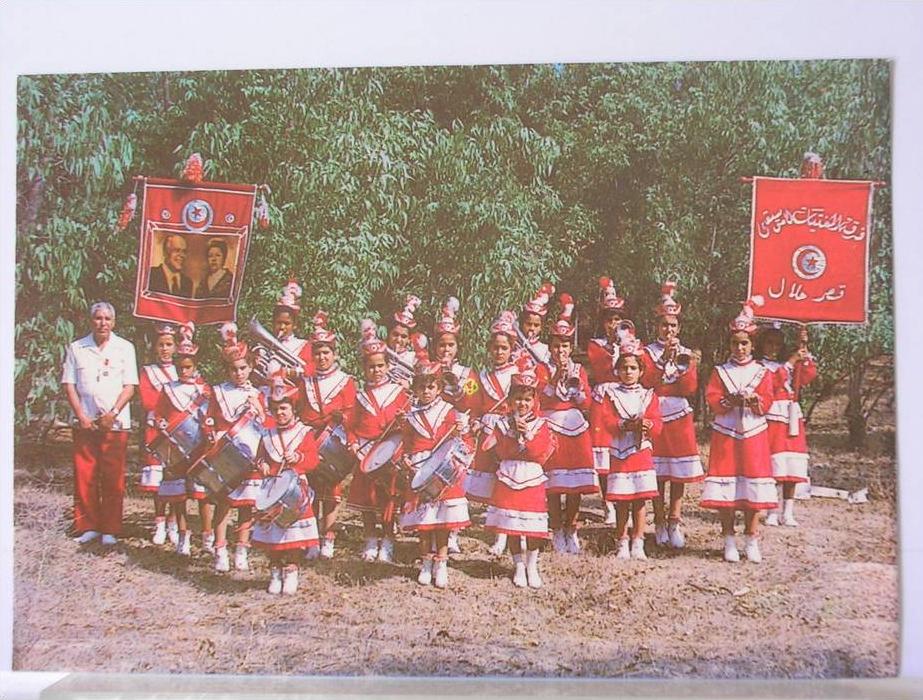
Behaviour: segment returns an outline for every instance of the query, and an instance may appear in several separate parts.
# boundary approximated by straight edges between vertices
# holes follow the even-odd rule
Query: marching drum
[[[185,413],[179,414],[173,422],[168,424],[162,420],[154,426],[157,428],[157,435],[151,442],[147,449],[158,456],[164,464],[166,471],[178,477],[184,476],[189,468],[192,456],[198,447],[204,443],[205,437],[199,419],[198,410],[203,402],[193,402]]]
[[[416,472],[411,482],[411,489],[425,501],[437,500],[445,491],[459,480],[471,459],[470,452],[462,440],[458,438],[452,438],[444,441],[421,465]]]
[[[248,411],[238,418],[197,461],[189,471],[189,476],[207,490],[212,496],[225,496],[239,486],[254,468],[254,460],[263,434],[261,421]]]
[[[282,528],[287,528],[303,518],[305,513],[313,498],[313,494],[307,482],[292,470],[286,469],[277,476],[268,477],[264,478],[255,501],[255,508],[261,518],[269,520]]]
[[[345,479],[352,471],[358,460],[354,454],[348,449],[346,432],[342,425],[336,425],[325,429],[320,433],[318,451],[319,461],[317,467],[308,474],[310,480],[320,486],[334,487]]]
[[[377,480],[383,480],[390,479],[391,471],[387,466],[392,465],[400,456],[402,452],[402,432],[394,431],[376,442],[361,461],[360,470],[371,478]]]

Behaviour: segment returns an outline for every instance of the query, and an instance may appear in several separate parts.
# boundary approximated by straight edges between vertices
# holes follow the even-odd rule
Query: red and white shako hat
[[[273,373],[270,378],[269,402],[274,403],[278,403],[287,400],[294,403],[299,389],[287,382],[284,369],[280,369]]]
[[[522,311],[524,313],[535,314],[543,318],[546,316],[551,298],[555,291],[554,285],[549,282],[544,282],[534,297],[524,304]]]
[[[535,370],[535,366],[527,354],[523,353],[518,356],[516,360],[517,371],[511,378],[511,387],[525,387],[535,389],[538,385],[538,378]]]
[[[573,297],[569,294],[565,293],[561,293],[558,299],[561,307],[559,312],[558,319],[553,326],[551,330],[551,335],[560,338],[572,338],[575,332],[575,326],[573,325],[574,303]]]
[[[159,337],[165,335],[176,336],[178,332],[177,326],[169,323],[159,323],[154,325],[155,334]]]
[[[176,353],[180,356],[195,357],[200,349],[193,341],[195,329],[195,325],[192,321],[188,321],[180,326],[179,330],[180,340],[177,345]]]
[[[361,335],[360,348],[365,359],[376,354],[387,354],[387,345],[377,335],[377,325],[370,319],[363,319],[360,324],[360,331]]]
[[[303,292],[301,287],[296,280],[290,278],[286,285],[284,286],[276,303],[276,309],[288,309],[294,314],[300,313],[300,302]]]
[[[411,346],[414,353],[416,362],[428,361],[428,339],[425,334],[417,332],[410,335]]]
[[[328,314],[322,310],[318,310],[313,317],[314,330],[310,339],[312,345],[328,345],[334,349],[336,345],[336,335],[327,328]]]
[[[238,328],[236,323],[230,322],[222,325],[219,330],[221,336],[223,341],[222,354],[226,362],[235,362],[241,359],[246,359],[249,352],[249,347],[243,342],[238,339]]]
[[[824,168],[823,160],[820,155],[814,152],[809,151],[804,153],[801,169],[801,177],[807,179],[819,179],[823,178]]]
[[[601,312],[610,311],[617,311],[623,308],[625,300],[618,296],[613,282],[611,278],[604,276],[599,278],[599,282],[600,292],[598,305]]]
[[[512,343],[516,341],[516,315],[511,311],[505,310],[493,321],[490,327],[490,332],[491,336],[499,334],[506,335]]]
[[[460,307],[459,301],[455,296],[450,296],[442,307],[441,314],[435,325],[435,335],[447,334],[458,335],[460,329],[460,325],[457,319],[457,314]]]
[[[763,306],[765,302],[764,297],[760,295],[755,295],[743,302],[741,312],[733,319],[729,325],[730,331],[734,333],[742,331],[750,335],[754,334],[759,329],[754,319],[755,308]]]
[[[414,314],[421,304],[421,300],[417,297],[413,295],[408,295],[405,300],[404,307],[400,310],[394,313],[393,318],[394,322],[407,328],[412,329],[416,327],[417,323],[414,317]]]
[[[632,331],[625,329],[619,338],[619,356],[632,356],[640,358],[644,354],[644,349],[641,341],[635,335]]]
[[[680,316],[682,306],[674,300],[673,294],[677,286],[677,281],[667,281],[662,284],[661,291],[661,303],[654,309],[655,313],[658,317],[671,316]]]
[[[444,368],[440,363],[432,361],[428,359],[418,359],[414,367],[414,378],[433,378],[441,376]]]

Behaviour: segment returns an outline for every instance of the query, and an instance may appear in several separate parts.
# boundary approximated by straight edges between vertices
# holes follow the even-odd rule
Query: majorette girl
[[[510,311],[503,311],[491,325],[488,347],[492,368],[481,370],[478,377],[476,390],[465,403],[469,406],[473,430],[477,438],[474,461],[465,481],[465,489],[469,500],[489,504],[495,480],[496,462],[492,448],[496,440],[495,427],[507,410],[507,396],[512,378],[517,369],[511,358],[516,339],[516,316]],[[507,541],[505,533],[499,531],[497,538],[490,551],[498,556],[505,550]]]
[[[180,422],[191,415],[200,422],[204,420],[211,391],[198,373],[196,357],[199,348],[193,341],[194,323],[188,322],[180,327],[181,339],[177,347],[175,365],[178,378],[164,385],[152,415],[152,423],[164,427]],[[191,534],[188,530],[186,503],[190,490],[189,480],[183,475],[175,475],[168,472],[160,484],[158,494],[164,502],[170,503],[177,519],[178,533],[175,551],[184,556],[190,556]],[[205,532],[211,533],[210,512],[209,517]],[[202,512],[200,503],[200,513],[204,524],[207,520]]]
[[[361,322],[362,343],[361,347],[365,384],[362,390],[357,393],[355,406],[347,417],[346,426],[349,447],[361,461],[380,440],[396,428],[396,418],[405,411],[409,403],[409,395],[404,387],[388,379],[389,363],[386,344],[377,337],[375,323],[368,318]],[[379,467],[388,470],[386,479],[374,479],[356,466],[346,505],[361,512],[366,543],[361,557],[367,561],[392,562],[394,549],[394,515],[396,499],[400,497],[397,485],[397,473],[389,466]],[[380,519],[382,528],[382,536],[380,543],[376,530]]]
[[[538,588],[543,585],[538,566],[540,548],[548,536],[548,521],[544,465],[555,449],[555,439],[545,419],[536,415],[536,391],[538,380],[527,358],[523,356],[517,362],[517,373],[512,377],[507,415],[496,424],[496,444],[493,449],[498,465],[494,486],[486,516],[486,528],[511,537],[509,544],[515,566],[513,580],[515,586]]]
[[[158,324],[155,328],[156,337],[154,348],[157,362],[143,366],[140,378],[139,392],[142,411],[148,422],[144,432],[144,439],[147,447],[157,437],[157,431],[150,423],[163,386],[177,378],[174,362],[176,328],[169,324]],[[164,467],[161,458],[147,448],[143,454],[143,464],[138,486],[139,491],[153,495],[155,514],[155,524],[152,540],[153,544],[164,545],[168,538],[174,546],[178,540],[178,533],[175,513],[171,512],[169,518],[166,517],[167,503],[157,495],[160,484],[163,478]]]
[[[289,379],[294,379],[303,374],[310,374],[313,370],[312,344],[307,340],[296,336],[294,332],[301,310],[300,301],[303,291],[294,279],[290,279],[283,289],[273,310],[273,331],[276,337],[286,350],[305,364],[301,371],[297,368],[290,368],[286,373]],[[269,371],[274,371],[279,368],[272,367]]]
[[[524,350],[528,352],[536,365],[548,365],[550,361],[550,353],[548,345],[541,341],[541,335],[550,300],[555,291],[554,285],[546,281],[533,298],[524,304],[519,317],[519,326],[525,338]]]
[[[653,463],[651,442],[661,432],[662,424],[658,400],[653,390],[639,384],[644,371],[642,359],[644,351],[639,340],[631,335],[622,341],[616,366],[618,383],[611,382],[598,385],[594,391],[590,418],[594,448],[608,447],[603,454],[608,461],[607,500],[616,504],[616,535],[620,543],[617,559],[646,559],[644,540],[646,500],[657,495],[657,478]],[[631,542],[629,547],[627,528],[629,510],[632,518]]]
[[[275,417],[275,426],[262,437],[256,459],[257,466],[264,477],[263,488],[269,487],[273,479],[289,469],[298,475],[299,485],[305,495],[309,494],[310,489],[305,474],[317,467],[317,447],[313,431],[296,417],[295,405],[298,389],[286,383],[284,373],[273,375],[268,407]],[[268,592],[272,594],[295,594],[298,586],[298,562],[307,548],[318,546],[318,530],[310,499],[306,497],[297,520],[286,527],[282,527],[268,517],[258,518],[253,528],[253,542],[256,547],[266,552],[270,561],[270,578]]]
[[[778,360],[785,355],[783,351],[783,337],[781,328],[774,326],[762,330],[757,338],[762,363],[774,376],[774,399],[767,416],[769,442],[773,476],[777,484],[781,484],[783,508],[769,513],[766,519],[766,525],[784,525],[797,528],[794,512],[795,487],[798,483],[807,482],[808,474],[808,456],[805,425],[800,405],[798,401],[801,389],[817,377],[816,365],[807,348],[807,327],[800,328],[799,348],[788,356],[784,363]]]
[[[557,322],[551,328],[550,353],[554,369],[553,373],[545,366],[537,367],[539,400],[542,414],[551,430],[555,433],[557,446],[546,464],[548,509],[553,545],[556,551],[576,554],[581,550],[577,532],[577,521],[582,494],[595,494],[597,480],[588,423],[584,414],[591,407],[590,390],[587,375],[583,367],[570,358],[574,349],[575,327],[572,323],[574,308],[573,298],[568,294],[561,294],[559,298],[561,308]],[[565,498],[565,504],[562,512],[562,494]]]
[[[324,428],[343,423],[347,414],[353,409],[356,399],[356,384],[354,379],[340,368],[335,334],[327,328],[328,315],[320,309],[314,316],[314,331],[310,339],[314,371],[304,376],[300,387],[303,395],[301,421],[310,426],[318,436]],[[324,486],[318,490],[315,506],[321,515],[320,530],[323,539],[320,548],[308,546],[307,559],[313,559],[319,556],[329,559],[333,557],[335,541],[334,527],[342,499],[342,485]]]
[[[680,525],[682,502],[686,483],[704,479],[704,470],[698,452],[692,408],[688,400],[697,390],[697,355],[691,350],[681,345],[679,338],[681,305],[672,297],[677,284],[671,281],[663,284],[661,303],[653,310],[658,318],[658,340],[645,346],[643,385],[655,389],[663,421],[663,430],[653,441],[653,460],[657,475],[659,494],[654,499],[655,542],[658,546],[668,544],[675,548],[684,548],[685,538]],[[669,512],[665,514],[664,501],[667,482],[670,486]]]
[[[753,338],[758,330],[753,318],[754,307],[763,305],[763,297],[756,296],[743,303],[742,311],[730,324],[729,342],[731,357],[729,361],[714,368],[704,396],[714,414],[708,470],[701,497],[701,506],[719,510],[724,540],[724,559],[735,563],[740,559],[734,535],[734,510],[742,510],[745,516],[746,556],[751,562],[760,562],[762,558],[758,541],[759,511],[776,508],[776,494],[771,465],[766,417],[773,400],[773,378],[765,367],[752,358]]]
[[[222,354],[229,380],[213,387],[208,413],[208,433],[215,440],[246,413],[255,422],[261,434],[266,413],[261,392],[250,383],[252,367],[248,345],[238,340],[236,323],[225,323],[219,330],[224,343]],[[250,538],[252,509],[262,481],[262,475],[254,463],[253,469],[238,487],[216,504],[215,518],[216,522],[215,569],[220,572],[229,571],[230,567],[227,546],[227,531],[232,507],[238,509],[238,540],[235,552],[235,570],[249,570],[248,554]],[[258,442],[250,446],[254,456],[259,446]]]
[[[437,588],[446,588],[448,581],[447,563],[449,534],[470,524],[461,471],[457,482],[451,485],[435,500],[422,500],[408,487],[400,523],[402,529],[418,533],[422,563],[418,581],[422,586],[433,582]],[[443,368],[441,364],[423,359],[417,361],[412,387],[414,398],[413,409],[405,417],[403,429],[403,463],[410,473],[416,472],[427,460],[435,449],[453,434],[460,435],[468,430],[467,415],[459,413],[441,397]]]
[[[599,289],[597,323],[597,335],[588,342],[587,349],[587,357],[590,368],[590,380],[593,387],[610,382],[618,382],[615,367],[619,352],[619,345],[625,338],[634,334],[635,327],[633,322],[624,318],[625,300],[617,294],[613,281],[608,276],[599,278]],[[606,483],[608,470],[600,465],[606,464],[607,457],[597,452],[596,459],[599,488],[605,509],[605,524],[613,525],[617,522],[614,504],[606,500]]]

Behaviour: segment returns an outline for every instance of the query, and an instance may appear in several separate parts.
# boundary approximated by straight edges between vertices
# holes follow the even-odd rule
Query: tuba
[[[305,367],[303,361],[298,357],[294,355],[257,320],[254,316],[248,324],[248,331],[256,341],[253,345],[252,350],[254,357],[254,372],[260,382],[268,384],[273,373],[279,366],[287,370],[293,370],[303,375]],[[287,384],[294,385],[290,380],[286,379]]]

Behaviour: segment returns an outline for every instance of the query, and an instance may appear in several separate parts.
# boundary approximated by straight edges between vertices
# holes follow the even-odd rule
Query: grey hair
[[[97,311],[102,310],[107,311],[111,316],[114,321],[116,314],[115,309],[113,305],[106,301],[97,301],[90,306],[89,315],[91,319]]]

